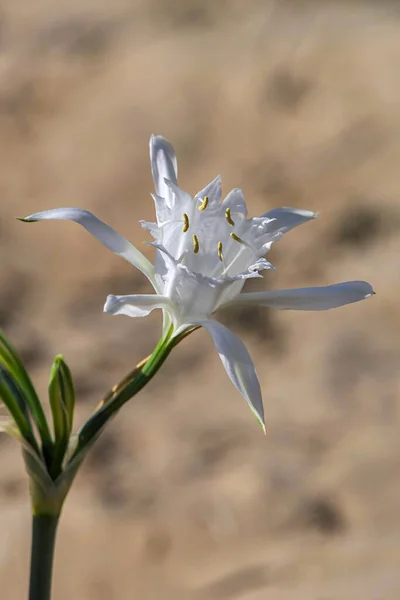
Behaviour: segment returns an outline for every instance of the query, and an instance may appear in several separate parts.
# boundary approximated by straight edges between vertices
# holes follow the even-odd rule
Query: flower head
[[[156,192],[153,196],[156,213],[156,222],[140,222],[153,236],[156,256],[154,265],[138,250],[117,232],[87,211],[74,208],[63,208],[44,211],[25,217],[25,221],[60,219],[75,221],[83,226],[107,247],[127,260],[144,273],[154,288],[155,294],[120,296],[108,296],[104,310],[112,315],[145,316],[158,307],[164,311],[164,332],[172,330],[173,338],[194,326],[202,326],[210,333],[228,376],[245,398],[264,428],[264,416],[260,387],[253,363],[242,341],[222,324],[209,317],[218,309],[228,305],[243,304],[255,304],[289,310],[325,310],[361,300],[372,295],[372,287],[367,282],[355,281],[320,287],[249,293],[242,292],[246,279],[260,277],[263,270],[273,268],[265,257],[274,242],[291,229],[316,217],[314,212],[285,207],[272,210],[258,217],[248,218],[246,205],[241,189],[234,189],[221,202],[221,180],[220,175],[193,197],[179,188],[177,178],[177,160],[171,144],[162,136],[152,136],[150,140],[150,160]]]

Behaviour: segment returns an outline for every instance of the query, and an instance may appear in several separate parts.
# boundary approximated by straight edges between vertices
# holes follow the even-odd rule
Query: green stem
[[[69,462],[72,462],[82,449],[95,439],[107,421],[130,399],[143,388],[154,375],[165,361],[169,354],[177,343],[177,340],[170,341],[172,328],[168,335],[160,340],[152,354],[146,363],[136,377],[115,394],[111,396],[82,427],[79,432],[79,442]]]
[[[151,379],[155,375],[167,358],[175,346],[194,330],[199,327],[195,325],[171,340],[173,331],[172,326],[166,336],[161,339],[153,352],[141,369],[133,378],[127,381],[123,380],[123,386],[116,386],[117,390],[113,393],[107,396],[106,401],[92,416],[82,427],[78,433],[79,442],[67,464],[72,465],[78,456],[82,454],[83,449],[88,447],[95,441],[108,420],[120,410],[122,406],[141,390]]]
[[[31,567],[30,577],[29,600],[50,600],[51,594],[52,570],[56,535],[58,520],[58,516],[48,515],[33,515],[32,526]]]

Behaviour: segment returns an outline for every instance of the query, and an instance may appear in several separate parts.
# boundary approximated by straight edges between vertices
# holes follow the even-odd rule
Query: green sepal
[[[64,458],[68,447],[69,439],[72,430],[75,401],[75,393],[71,373],[62,356],[57,356],[54,361],[51,372],[49,386],[49,397],[53,420],[55,442],[50,469],[51,477],[55,478],[60,474]]]
[[[50,431],[43,408],[32,383],[24,367],[22,362],[14,348],[0,331],[0,364],[2,364],[17,384],[35,423],[41,439],[44,454],[46,461],[50,460],[53,444]]]

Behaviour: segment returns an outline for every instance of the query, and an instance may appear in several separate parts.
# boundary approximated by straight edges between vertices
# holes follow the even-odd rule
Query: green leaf
[[[54,445],[54,450],[50,467],[50,473],[54,479],[60,474],[64,458],[66,453],[73,424],[73,419],[75,400],[75,395],[71,373],[62,356],[57,356],[53,364],[50,377],[49,388],[49,397],[52,414],[55,440]]]
[[[0,397],[11,416],[20,434],[38,455],[40,455],[40,451],[35,438],[31,425],[24,396],[13,378],[4,367],[0,367]]]
[[[24,367],[22,362],[14,348],[4,335],[0,332],[0,364],[2,363],[17,384],[28,407],[37,427],[42,442],[43,450],[47,462],[49,461],[52,452],[53,444],[51,437],[50,431],[43,408],[32,383]]]
[[[75,404],[75,393],[73,381],[71,373],[69,368],[62,356],[58,357],[59,363],[59,367],[62,384],[63,399],[66,411],[67,416],[68,436],[69,437],[71,433],[73,428],[73,424]]]

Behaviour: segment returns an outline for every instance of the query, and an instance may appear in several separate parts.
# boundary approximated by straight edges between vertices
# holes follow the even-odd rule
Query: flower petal
[[[20,220],[27,222],[32,222],[44,220],[67,220],[78,223],[82,226],[101,242],[105,246],[113,252],[127,260],[131,264],[140,270],[150,281],[154,286],[154,268],[150,261],[135,247],[119,233],[88,211],[76,208],[57,208],[34,213]]]
[[[216,321],[209,320],[198,323],[210,333],[218,353],[229,377],[232,382],[241,393],[247,401],[251,409],[265,432],[264,413],[260,386],[252,360],[245,346],[241,340],[225,326]]]
[[[181,189],[175,182],[167,178],[165,178],[164,182],[169,194],[168,199],[168,204],[169,208],[173,209],[180,214],[187,209],[188,206],[193,203],[190,194]]]
[[[208,185],[197,193],[194,198],[202,200],[207,196],[208,198],[208,202],[209,206],[217,205],[219,204],[222,192],[221,185],[221,177],[219,174],[215,179],[211,181]]]
[[[362,281],[351,281],[328,286],[281,290],[274,290],[262,292],[246,293],[241,293],[231,302],[224,305],[245,304],[261,305],[273,308],[285,310],[308,310],[317,311],[326,310],[338,307],[365,299],[374,294],[373,288],[369,283]]]
[[[120,296],[108,295],[103,311],[113,315],[124,315],[132,317],[141,317],[146,316],[153,310],[159,308],[169,310],[171,306],[168,298],[154,294],[148,295],[130,295]]]
[[[236,212],[237,213],[242,214],[245,218],[247,215],[247,209],[244,197],[243,192],[240,188],[233,188],[228,194],[225,198],[222,203],[222,207],[225,211],[228,207],[234,216]]]
[[[271,210],[261,216],[272,220],[266,227],[265,232],[269,237],[269,241],[274,241],[293,228],[310,220],[316,218],[317,214],[310,211],[287,207],[282,207]]]
[[[177,185],[177,161],[175,153],[172,146],[164,137],[152,135],[150,139],[150,157],[152,174],[157,195],[168,200],[170,193],[165,183],[166,178]]]
[[[139,221],[143,229],[149,231],[153,238],[157,240],[161,237],[161,233],[160,228],[157,223],[141,220]]]
[[[154,201],[156,213],[156,220],[159,225],[166,221],[168,221],[171,217],[171,209],[167,206],[164,198],[159,196],[156,194],[150,194]]]

